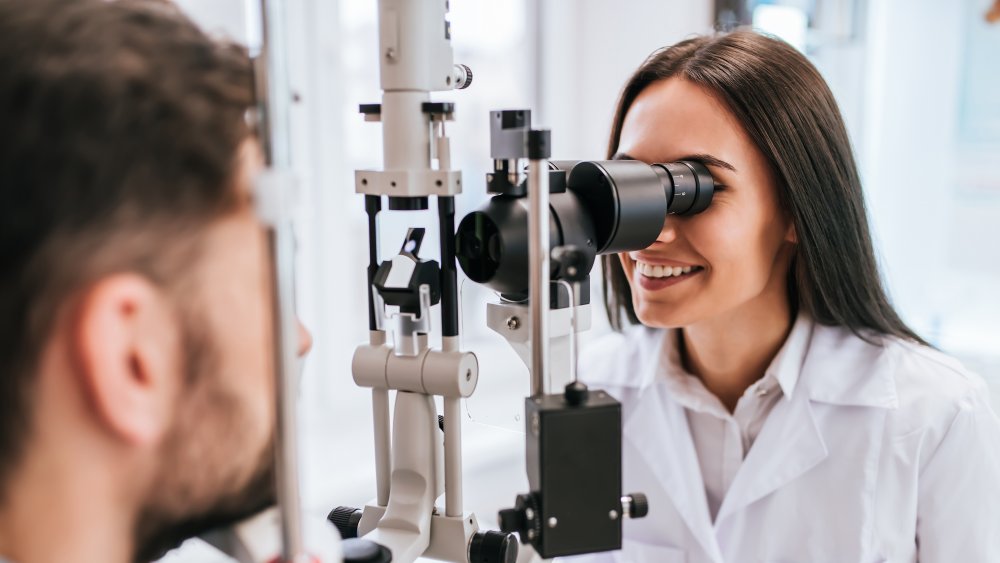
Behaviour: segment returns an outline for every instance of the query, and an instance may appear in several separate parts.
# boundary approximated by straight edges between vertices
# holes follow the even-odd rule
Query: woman
[[[612,156],[649,162],[696,160],[706,165],[720,186],[707,210],[697,215],[669,218],[657,241],[643,251],[605,258],[603,265],[609,316],[621,333],[602,342],[586,362],[585,380],[610,391],[623,402],[625,490],[646,492],[650,505],[649,517],[626,523],[623,551],[589,558],[633,562],[1000,561],[1000,421],[990,408],[983,381],[929,346],[898,317],[881,286],[868,227],[861,186],[845,128],[829,87],[806,58],[784,43],[749,31],[690,40],[654,53],[628,80],[618,105],[609,147]]]

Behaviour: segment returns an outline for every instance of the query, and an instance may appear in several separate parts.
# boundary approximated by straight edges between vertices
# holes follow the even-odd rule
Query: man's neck
[[[0,557],[7,557],[11,563],[74,562],[130,563],[133,532],[130,525],[131,517],[120,509],[124,504],[120,489],[114,487],[113,476],[90,463],[86,452],[81,452],[72,445],[67,445],[66,450],[76,450],[73,455],[65,452],[36,453],[26,458],[5,487],[3,503],[0,507]]]

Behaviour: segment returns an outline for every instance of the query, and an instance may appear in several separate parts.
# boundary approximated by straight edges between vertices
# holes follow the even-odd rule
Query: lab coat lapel
[[[827,457],[828,452],[807,394],[798,392],[792,400],[782,399],[774,408],[734,479],[723,501],[716,519],[716,527],[727,517],[784,486],[805,473]]]
[[[721,561],[721,556],[709,516],[704,486],[694,446],[683,407],[673,401],[666,386],[661,382],[654,382],[638,397],[636,405],[624,428],[624,437],[636,451],[670,497],[687,526],[713,561]]]

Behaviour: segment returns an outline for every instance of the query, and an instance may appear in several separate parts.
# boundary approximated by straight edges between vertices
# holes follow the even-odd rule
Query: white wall
[[[868,199],[889,288],[904,318],[945,351],[957,355],[991,382],[1000,405],[1000,276],[1000,228],[1000,169],[995,164],[1000,147],[967,146],[958,136],[962,88],[968,84],[962,70],[969,46],[965,42],[967,26],[980,21],[987,2],[973,0],[944,4],[931,0],[882,0],[870,2],[865,83],[863,144],[860,156]]]
[[[634,0],[616,2],[605,0],[538,0],[543,25],[540,44],[541,68],[539,86],[538,124],[552,128],[553,154],[554,158],[604,159],[611,120],[619,92],[630,74],[653,51],[693,35],[711,31],[712,1]]]
[[[959,80],[961,9],[940,9],[941,4],[932,0],[885,0],[871,3],[869,38],[869,63],[866,74],[865,139],[861,162],[875,229],[880,241],[885,272],[897,304],[911,322],[926,331],[936,308],[935,295],[949,246],[949,216],[956,187],[954,174],[956,115]]]

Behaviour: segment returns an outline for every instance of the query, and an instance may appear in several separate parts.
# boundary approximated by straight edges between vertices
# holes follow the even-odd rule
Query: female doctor
[[[627,82],[618,105],[610,142],[610,155],[649,162],[702,161],[720,185],[708,210],[690,217],[671,216],[657,240],[646,250],[605,258],[603,266],[609,316],[619,332],[591,348],[583,376],[589,384],[605,388],[623,402],[624,490],[646,492],[650,506],[648,518],[625,523],[623,551],[585,557],[591,561],[658,562],[1000,562],[1000,422],[989,405],[984,381],[929,346],[901,320],[882,289],[870,237],[861,185],[844,124],[830,90],[813,66],[793,48],[778,40],[747,31],[715,37],[690,39],[651,55]]]

